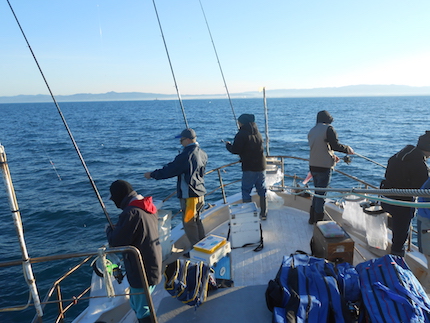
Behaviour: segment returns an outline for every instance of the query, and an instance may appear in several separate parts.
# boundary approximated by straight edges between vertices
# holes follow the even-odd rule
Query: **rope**
[[[7,0],[9,6],[22,34],[29,49],[37,66],[46,85],[48,90],[60,116],[66,129],[75,149],[88,177],[89,180],[102,208],[105,215],[111,227],[113,227],[113,223],[111,221],[105,206],[101,197],[88,169],[84,159],[74,138],[70,129],[60,108],[53,94],[47,81],[41,68],[31,47],[24,32],[14,11],[9,1]]]
[[[303,188],[303,190],[298,187],[285,187],[285,189],[290,189],[292,195],[302,195],[304,192],[312,196],[319,198],[327,198],[327,196],[313,193],[312,191],[319,190],[317,191],[336,192],[345,192],[338,195],[331,195],[330,198],[341,198],[345,200],[356,201],[360,201],[371,198],[372,200],[379,201],[392,205],[402,206],[402,207],[425,208],[430,208],[430,202],[416,202],[397,200],[379,196],[377,197],[366,195],[367,194],[381,194],[377,192],[383,192],[383,195],[406,196],[413,196],[430,197],[430,189],[382,189],[378,190],[360,189],[347,189],[325,188]],[[349,197],[352,195],[360,198],[355,200]]]

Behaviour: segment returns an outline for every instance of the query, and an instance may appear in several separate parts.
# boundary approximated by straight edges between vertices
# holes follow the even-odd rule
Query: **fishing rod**
[[[177,94],[181,108],[186,128],[189,128],[188,123],[186,116],[184,107],[182,101],[178,86],[176,80],[173,68],[170,57],[165,39],[160,20],[155,2],[155,0],[152,0],[158,22],[164,45],[169,63],[171,71],[175,86]]]
[[[96,194],[98,200],[108,221],[110,226],[113,228],[113,224],[111,220],[101,197],[94,181],[92,178],[88,168],[78,146],[67,123],[65,118],[53,94],[45,76],[34,53],[25,34],[15,13],[9,1],[7,0],[8,4],[17,23],[21,32],[30,51],[36,64],[48,90],[55,105],[70,138],[87,175],[93,189]]]
[[[354,151],[354,155],[358,156],[359,157],[369,161],[376,164],[377,165],[381,166],[381,167],[385,168],[387,167],[369,158],[359,154],[358,153]]]
[[[210,29],[201,1],[199,0],[200,5],[206,24],[211,40],[215,54],[216,56],[220,71],[224,84],[227,94],[232,111],[236,126],[239,130],[239,125],[236,116],[232,102],[228,88],[226,82],[217,51],[215,45]]]

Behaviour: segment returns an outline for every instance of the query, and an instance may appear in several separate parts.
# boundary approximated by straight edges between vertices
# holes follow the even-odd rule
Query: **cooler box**
[[[338,225],[335,221],[319,221],[315,224],[311,246],[313,256],[324,258],[330,261],[337,262],[347,262],[353,265],[354,242],[343,228]]]
[[[229,255],[227,255],[219,260],[212,268],[213,268],[215,277],[217,279],[231,280],[232,279],[231,272],[231,260]]]
[[[190,260],[201,261],[205,262],[211,267],[221,259],[231,252],[230,243],[226,239],[226,238],[210,234],[206,237],[194,245],[193,249],[190,252]]]
[[[261,239],[260,220],[255,202],[250,203],[234,204],[229,206],[230,218],[230,234],[231,244],[233,248],[242,247],[247,244],[252,244],[259,243]]]

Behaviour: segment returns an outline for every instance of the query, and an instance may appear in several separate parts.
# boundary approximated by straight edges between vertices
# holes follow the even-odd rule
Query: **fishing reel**
[[[351,156],[347,155],[346,154],[343,158],[343,161],[347,164],[349,165],[352,161],[352,160]]]
[[[105,263],[107,275],[112,275],[117,281],[120,285],[124,279],[124,275],[122,269],[121,261],[118,256],[114,254],[110,254],[106,256],[106,263]],[[103,265],[101,257],[97,257],[92,261],[91,265],[93,269],[97,276],[103,278]]]

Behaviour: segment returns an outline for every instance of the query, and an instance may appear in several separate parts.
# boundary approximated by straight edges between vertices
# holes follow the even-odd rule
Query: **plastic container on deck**
[[[369,246],[383,250],[387,248],[388,244],[387,237],[387,214],[380,205],[376,205],[369,202],[360,204],[362,206],[363,210],[366,215],[366,236],[367,242]]]

